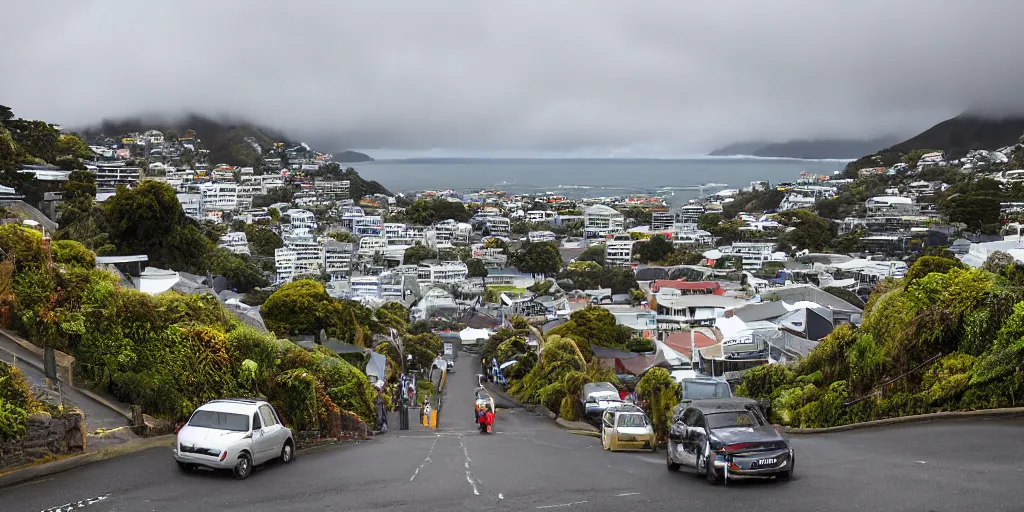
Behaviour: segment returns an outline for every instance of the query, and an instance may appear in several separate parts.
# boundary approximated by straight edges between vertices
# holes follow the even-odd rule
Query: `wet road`
[[[300,456],[291,466],[273,465],[256,471],[247,481],[236,481],[228,474],[180,474],[166,449],[155,449],[87,466],[0,491],[0,508],[5,512],[44,510],[71,503],[85,511],[154,511],[475,510],[533,510],[566,509],[609,511],[712,510],[805,511],[902,511],[1021,510],[1024,493],[1019,483],[1024,475],[1024,421],[946,422],[793,438],[799,464],[793,481],[732,481],[726,486],[713,486],[685,471],[670,474],[664,467],[663,453],[611,453],[601,450],[598,439],[569,434],[547,419],[518,409],[498,413],[494,435],[481,435],[474,429],[472,407],[475,374],[464,370],[451,376],[438,431],[393,431],[374,440]]]

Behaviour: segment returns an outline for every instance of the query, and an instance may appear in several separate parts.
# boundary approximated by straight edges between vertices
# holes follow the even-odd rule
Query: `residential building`
[[[353,217],[351,231],[358,236],[368,236],[379,237],[384,235],[384,225],[382,217],[378,216],[362,216],[360,217]]]
[[[488,233],[492,236],[508,237],[511,231],[511,223],[509,219],[505,217],[495,216],[489,216],[484,220]]]
[[[228,249],[230,251],[235,254],[241,254],[250,255],[250,250],[245,232],[229,232],[220,237],[219,247]]]
[[[355,249],[354,244],[350,243],[340,242],[327,238],[322,241],[322,246],[324,262],[324,271],[332,281],[342,280],[352,273],[353,256]]]
[[[536,210],[526,211],[526,220],[529,222],[549,222],[554,219],[558,215],[552,211]]]
[[[675,222],[675,215],[671,212],[667,210],[656,210],[652,212],[651,232],[665,232],[670,230]]]
[[[252,207],[253,200],[255,196],[264,194],[263,187],[258,184],[251,183],[249,184],[241,184],[237,186],[237,196],[236,209],[247,209]]]
[[[696,224],[698,220],[706,211],[704,207],[699,205],[685,205],[680,208],[676,218],[678,222]]]
[[[619,232],[623,230],[625,225],[623,214],[606,205],[600,204],[589,206],[584,212],[584,238],[603,238]]]
[[[418,271],[417,278],[420,282],[443,284],[452,284],[462,282],[466,280],[468,276],[468,268],[465,263],[457,261],[446,261],[448,262],[430,263],[421,263],[417,268]]]
[[[359,239],[358,255],[364,259],[370,259],[377,254],[383,252],[388,246],[388,240],[385,238],[377,236],[366,236]]]
[[[96,173],[96,183],[97,191],[115,191],[117,187],[123,185],[131,188],[137,186],[141,179],[142,175],[142,169],[138,167],[127,167],[122,164],[106,164],[98,163],[94,165],[87,165],[87,169]]]
[[[696,281],[674,280],[656,280],[650,285],[651,292],[656,294],[666,289],[673,289],[678,291],[680,295],[725,295],[725,291],[717,281]]]
[[[632,252],[634,243],[630,235],[621,232],[612,239],[607,241],[605,245],[605,266],[630,266],[632,263]]]
[[[323,200],[336,201],[350,198],[350,182],[347,180],[340,180],[336,181],[314,181],[313,188],[316,193],[317,197]]]
[[[307,210],[299,209],[290,209],[282,213],[289,217],[289,229],[293,231],[298,230],[314,230],[317,228],[317,224],[315,214]]]
[[[234,211],[238,206],[238,185],[234,183],[204,183],[199,186],[199,190],[203,197],[203,206],[206,211]]]
[[[735,242],[730,246],[719,248],[724,257],[738,257],[742,259],[743,270],[756,270],[762,268],[765,262],[770,261],[784,261],[787,259],[784,252],[776,252],[775,249],[776,244],[769,242]]]
[[[176,196],[186,216],[200,221],[205,216],[205,212],[203,206],[202,194],[190,193],[178,193]]]
[[[533,243],[546,242],[552,242],[556,241],[556,236],[553,232],[549,231],[530,231],[527,237],[529,242]]]

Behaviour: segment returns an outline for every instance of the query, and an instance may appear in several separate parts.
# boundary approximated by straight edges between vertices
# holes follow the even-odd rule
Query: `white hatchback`
[[[232,470],[236,478],[243,479],[250,475],[253,467],[277,458],[288,464],[295,458],[295,443],[291,429],[284,426],[273,407],[265,401],[252,399],[224,399],[209,402],[198,408],[191,416],[187,424],[179,430],[173,453],[178,466],[185,471],[190,471],[198,467]]]

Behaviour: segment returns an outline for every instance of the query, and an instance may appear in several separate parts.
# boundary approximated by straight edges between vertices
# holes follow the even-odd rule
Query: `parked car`
[[[598,419],[609,407],[623,403],[618,390],[613,384],[607,382],[585,383],[582,390],[581,398],[586,415],[591,418]]]
[[[767,422],[755,401],[734,398],[698,400],[689,403],[673,420],[669,432],[666,459],[668,471],[678,471],[681,466],[694,467],[697,474],[705,477],[714,484],[736,477],[775,477],[783,481],[794,476],[795,454],[788,441]]]
[[[610,407],[602,414],[601,435],[602,448],[612,451],[625,450],[647,450],[656,451],[657,445],[654,429],[651,422],[644,411],[639,407],[629,404],[623,404]]]
[[[236,478],[243,479],[249,476],[253,467],[278,458],[284,463],[293,462],[295,455],[295,443],[292,431],[282,423],[274,408],[266,401],[251,399],[222,399],[206,403],[193,412],[187,423],[178,432],[173,454],[178,466],[185,471],[190,471],[198,467],[232,470]]]

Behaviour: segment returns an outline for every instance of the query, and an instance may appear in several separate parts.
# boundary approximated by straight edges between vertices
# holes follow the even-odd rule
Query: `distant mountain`
[[[709,156],[746,156],[809,159],[852,159],[874,152],[900,141],[895,137],[880,137],[867,140],[835,139],[797,140],[779,143],[760,143],[756,142],[734,144],[712,151]]]
[[[335,161],[341,163],[356,163],[374,161],[374,159],[368,155],[363,153],[349,150],[341,150],[343,151],[331,152]]]
[[[940,123],[911,138],[887,148],[886,152],[907,153],[916,149],[933,149],[945,151],[947,155],[956,158],[964,156],[968,151],[981,149],[994,150],[1016,144],[1024,133],[1024,117],[1018,116],[998,118],[966,113]]]
[[[283,142],[290,146],[296,144],[283,134],[271,129],[260,127],[246,121],[225,119],[220,121],[196,114],[190,114],[174,120],[155,118],[138,118],[115,120],[104,120],[98,125],[87,128],[81,132],[87,141],[107,137],[115,138],[125,134],[156,129],[168,135],[182,136],[186,130],[193,130],[201,141],[202,147],[210,151],[210,162],[214,164],[224,163],[242,166],[251,166],[259,155],[246,138],[251,137],[266,151],[277,142]]]
[[[1018,116],[995,117],[969,113],[966,113],[939,123],[919,134],[904,141],[875,152],[868,153],[847,165],[845,174],[850,177],[856,176],[857,170],[866,167],[889,166],[904,160],[904,156],[915,150],[931,150],[944,151],[948,158],[962,158],[968,151],[981,149],[994,150],[1018,143],[1024,134],[1024,117]]]

